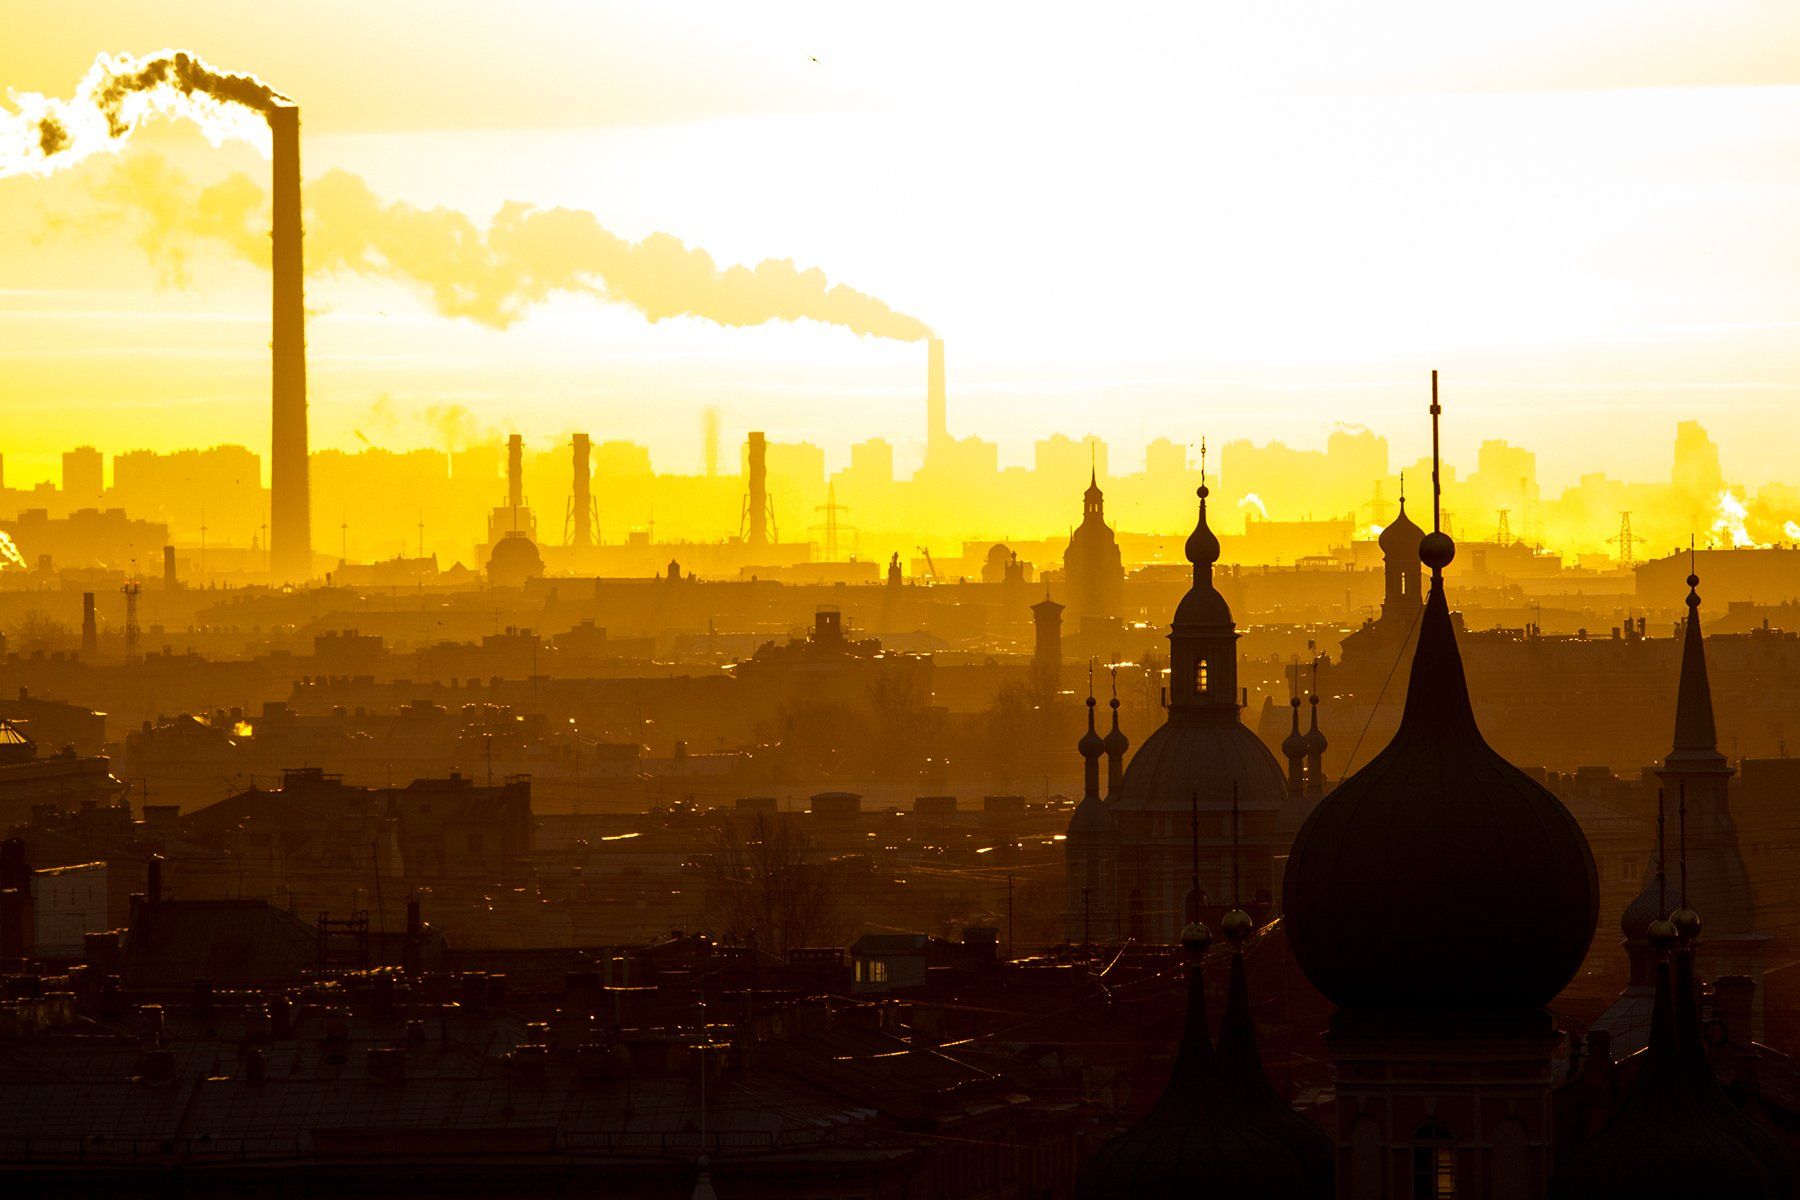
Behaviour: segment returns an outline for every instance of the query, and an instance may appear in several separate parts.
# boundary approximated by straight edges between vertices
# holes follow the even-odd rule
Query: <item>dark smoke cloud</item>
[[[507,203],[484,229],[465,213],[383,200],[358,176],[336,169],[311,182],[305,190],[308,270],[398,280],[422,290],[440,313],[505,329],[555,293],[589,294],[631,306],[652,321],[689,316],[732,327],[808,319],[879,337],[915,341],[930,335],[927,326],[870,295],[828,280],[822,271],[779,258],[721,268],[708,253],[664,232],[633,242],[606,230],[591,211]],[[252,261],[267,264],[266,196],[259,184],[242,174],[200,189],[164,162],[154,168],[135,165],[121,167],[99,192],[110,206],[133,205],[140,228],[138,243],[167,271],[198,243],[219,244]]]
[[[145,57],[99,55],[68,101],[31,93],[11,95],[12,110],[0,105],[0,176],[24,173],[45,174],[122,143],[148,116],[159,113],[194,121],[216,142],[236,138],[264,146],[267,137],[256,118],[292,102],[254,76],[221,71],[186,51],[165,50]]]

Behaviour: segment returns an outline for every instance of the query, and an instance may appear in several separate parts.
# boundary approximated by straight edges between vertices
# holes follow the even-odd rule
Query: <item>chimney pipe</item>
[[[522,436],[517,434],[511,434],[508,439],[508,506],[516,512],[522,506]]]
[[[945,448],[950,440],[947,427],[947,406],[945,386],[944,348],[943,339],[934,337],[928,341],[928,430],[927,455],[932,455]]]
[[[573,546],[585,549],[593,546],[593,533],[591,523],[590,458],[590,439],[587,433],[576,433],[573,438],[573,491],[572,496],[573,518]]]
[[[147,868],[147,878],[145,896],[146,904],[155,905],[160,901],[162,890],[162,875],[163,855],[153,853],[149,858]]]
[[[768,503],[766,485],[766,440],[763,432],[752,432],[748,434],[749,506],[749,528],[748,543],[753,546],[764,546],[768,545],[767,521]]]
[[[179,589],[179,580],[177,575],[176,566],[175,548],[171,545],[164,545],[163,551],[164,586],[166,590],[172,591]]]
[[[95,593],[86,591],[83,595],[82,652],[86,656],[95,653],[97,648],[97,629]]]
[[[296,106],[280,104],[267,113],[272,136],[272,397],[270,486],[270,562],[273,575],[283,582],[302,582],[311,576],[308,424],[305,369],[302,224],[300,188],[299,115]]]

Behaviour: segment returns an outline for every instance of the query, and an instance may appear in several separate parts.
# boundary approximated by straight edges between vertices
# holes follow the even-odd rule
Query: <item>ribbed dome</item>
[[[1378,545],[1384,556],[1403,562],[1409,562],[1417,557],[1420,543],[1424,536],[1424,531],[1407,516],[1405,509],[1405,501],[1402,496],[1399,512],[1394,521],[1387,525],[1378,536]]]
[[[1579,827],[1557,798],[1486,745],[1474,719],[1440,573],[1436,574],[1424,614],[1400,727],[1388,747],[1318,804],[1296,837],[1285,878],[1284,907],[1289,943],[1306,976],[1341,1009],[1534,1012],[1547,1004],[1573,976],[1586,954],[1597,923],[1599,894],[1593,857]]]
[[[1148,737],[1131,758],[1112,806],[1118,811],[1166,811],[1188,813],[1192,794],[1198,792],[1201,805],[1216,807],[1230,804],[1233,782],[1238,786],[1238,801],[1244,811],[1280,809],[1286,794],[1285,774],[1272,753],[1256,734],[1240,723],[1224,725],[1186,720],[1173,711],[1168,721]]]

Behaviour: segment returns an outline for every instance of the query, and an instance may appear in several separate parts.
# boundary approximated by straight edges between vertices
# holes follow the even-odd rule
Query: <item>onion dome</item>
[[[1249,1005],[1243,943],[1254,924],[1240,909],[1225,917],[1224,932],[1233,945],[1227,997],[1214,1058],[1222,1092],[1247,1125],[1268,1138],[1270,1144],[1260,1149],[1263,1189],[1234,1192],[1221,1189],[1220,1195],[1303,1197],[1332,1197],[1336,1147],[1324,1129],[1292,1108],[1272,1086],[1261,1062]],[[1239,936],[1233,937],[1232,917],[1238,917]]]
[[[1329,744],[1318,724],[1318,710],[1320,699],[1316,691],[1309,696],[1311,725],[1305,737],[1306,754],[1310,757],[1317,758],[1322,757]]]
[[[1290,699],[1292,713],[1291,730],[1287,737],[1282,740],[1281,747],[1283,755],[1291,761],[1305,756],[1307,745],[1307,739],[1301,732],[1299,726],[1299,714],[1301,702],[1297,695]]]
[[[1647,939],[1649,926],[1663,916],[1665,887],[1660,877],[1642,890],[1626,907],[1621,917],[1620,926],[1623,937],[1629,941],[1643,941]]]
[[[1295,958],[1312,983],[1341,1009],[1370,1012],[1421,1011],[1478,1013],[1535,1020],[1581,965],[1597,925],[1599,892],[1593,857],[1578,824],[1555,796],[1487,745],[1475,720],[1440,572],[1455,555],[1449,538],[1436,532],[1421,539],[1421,560],[1433,570],[1400,726],[1387,747],[1320,802],[1296,836],[1284,882],[1285,925]]]
[[[1104,752],[1110,757],[1122,758],[1129,748],[1129,740],[1120,728],[1119,719],[1120,702],[1115,695],[1110,702],[1112,723],[1110,731],[1105,735],[1103,743]]]
[[[1211,936],[1196,922],[1182,932],[1188,959],[1188,1000],[1183,1033],[1169,1082],[1149,1115],[1101,1147],[1081,1168],[1076,1189],[1078,1200],[1202,1200],[1209,1195],[1237,1200],[1324,1200],[1331,1196],[1331,1147],[1323,1134],[1286,1106],[1269,1085],[1257,1058],[1239,954],[1234,953],[1234,981],[1216,1055],[1208,1034],[1202,961]]]
[[[1399,512],[1395,519],[1382,530],[1377,539],[1379,547],[1384,556],[1402,562],[1411,562],[1418,554],[1419,543],[1425,535],[1423,530],[1406,514],[1404,496],[1401,496]]]
[[[1185,556],[1196,568],[1196,583],[1199,579],[1199,567],[1209,570],[1222,557],[1222,548],[1218,539],[1210,529],[1207,521],[1206,502],[1211,490],[1203,484],[1196,491],[1200,501],[1198,523],[1185,544]]]
[[[1649,1038],[1633,1089],[1605,1126],[1578,1148],[1566,1167],[1558,1172],[1551,1194],[1564,1200],[1678,1200],[1770,1200],[1785,1195],[1756,1146],[1719,1122],[1703,1100],[1682,1060],[1670,968],[1659,963]]]
[[[1090,695],[1086,701],[1087,711],[1087,730],[1078,742],[1078,751],[1085,760],[1096,762],[1105,753],[1106,747],[1103,739],[1096,730],[1095,719],[1096,700]]]

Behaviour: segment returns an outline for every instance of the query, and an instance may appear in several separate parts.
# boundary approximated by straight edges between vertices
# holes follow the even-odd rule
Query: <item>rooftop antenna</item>
[[[1657,841],[1657,880],[1659,891],[1659,911],[1662,918],[1666,919],[1669,914],[1667,902],[1665,838],[1665,792],[1663,788],[1658,788]]]
[[[1432,476],[1433,498],[1433,532],[1441,532],[1441,493],[1439,427],[1439,419],[1441,412],[1438,389],[1438,371],[1434,368],[1431,373],[1432,402],[1430,409],[1432,420]]]
[[[1232,877],[1233,909],[1241,909],[1240,867],[1239,858],[1239,793],[1238,782],[1234,779],[1232,785]]]
[[[1685,801],[1685,780],[1678,782],[1678,834],[1681,908],[1688,908],[1687,883],[1687,863],[1685,829],[1686,806]]]
[[[1191,871],[1191,908],[1187,915],[1190,921],[1198,921],[1200,910],[1199,860],[1198,838],[1199,828],[1197,790],[1190,791],[1190,849]]]

